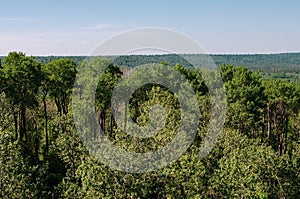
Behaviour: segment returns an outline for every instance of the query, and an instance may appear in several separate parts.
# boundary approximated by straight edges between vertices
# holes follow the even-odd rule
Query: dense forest
[[[225,125],[216,145],[208,155],[201,159],[198,155],[200,146],[207,132],[211,114],[211,97],[202,75],[201,68],[192,68],[186,60],[178,56],[166,55],[146,56],[100,57],[89,59],[82,57],[33,57],[21,52],[12,52],[1,58],[0,77],[0,198],[156,198],[298,198],[300,194],[300,89],[299,78],[300,54],[260,55],[211,55],[219,68],[226,92],[227,110]],[[95,116],[105,135],[118,146],[130,151],[141,153],[159,149],[174,138],[174,132],[180,122],[180,109],[176,95],[165,87],[155,84],[148,84],[139,88],[131,98],[128,113],[134,122],[140,125],[147,125],[150,120],[148,112],[152,104],[161,104],[167,111],[166,123],[163,129],[152,138],[139,140],[126,134],[118,125],[111,107],[111,98],[115,85],[124,77],[125,69],[147,63],[156,63],[174,69],[187,79],[195,92],[201,114],[195,138],[188,150],[177,160],[159,170],[143,173],[130,173],[112,169],[89,154],[79,137],[74,123],[72,101],[73,88],[78,70],[88,64],[92,67],[96,65],[108,65],[100,79],[95,92]],[[165,77],[160,73],[151,75]]]
[[[260,71],[263,78],[284,79],[295,82],[300,83],[300,53],[284,53],[280,54],[249,54],[241,55],[243,54],[231,55],[217,55],[213,54],[209,55],[193,54],[188,54],[179,56],[174,54],[158,55],[142,55],[118,56],[113,56],[107,57],[112,59],[114,63],[119,66],[133,67],[141,65],[147,63],[157,63],[166,62],[171,65],[175,65],[179,63],[187,67],[191,65],[187,60],[199,59],[199,57],[204,56],[210,56],[213,60],[217,66],[225,64],[231,64],[237,66],[245,66],[252,71]],[[43,63],[48,63],[54,59],[63,58],[68,58],[74,60],[77,65],[81,63],[87,56],[37,56],[36,60]],[[3,60],[4,57],[0,57]]]

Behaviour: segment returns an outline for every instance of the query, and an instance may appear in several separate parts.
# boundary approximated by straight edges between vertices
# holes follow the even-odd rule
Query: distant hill
[[[210,62],[207,56],[211,56],[210,57],[217,66],[225,64],[240,65],[248,67],[251,70],[260,71],[263,77],[267,79],[271,78],[280,79],[285,79],[289,81],[293,81],[300,84],[300,53],[284,53],[282,54],[265,54],[243,55],[203,55],[199,54],[179,55],[138,55],[122,56],[115,58],[114,63],[120,66],[133,67],[144,64],[149,63],[157,63],[166,62],[172,65],[179,63],[187,67],[193,66],[204,66]]]
[[[212,55],[213,60],[214,60],[217,65],[224,64],[243,65],[248,67],[251,69],[266,71],[276,71],[276,69],[284,69],[287,71],[294,71],[294,70],[298,71],[300,68],[300,53],[285,53],[283,54],[266,54],[244,55]]]
[[[270,71],[278,71],[278,69],[283,69],[287,71],[298,71],[300,67],[300,53],[284,53],[282,54],[266,54],[232,55],[217,55],[213,54],[209,55],[214,61],[216,65],[229,64],[246,66],[253,70]],[[205,55],[198,54],[182,55],[166,54],[168,55],[139,55],[117,56],[111,56],[114,60],[115,64],[122,66],[133,67],[144,64],[149,63],[157,63],[166,62],[172,65],[180,63],[186,66],[190,65],[189,61],[184,60],[184,57],[189,57],[189,59],[200,59],[198,58]],[[85,56],[36,56],[36,60],[46,63],[54,59],[59,58],[67,57],[72,59],[79,63],[87,57]],[[4,59],[3,55],[0,59]]]
[[[159,63],[164,62],[173,65],[179,63],[187,67],[191,67],[193,65],[202,66],[206,64],[208,55],[214,62],[218,66],[223,64],[242,65],[247,67],[251,70],[257,70],[261,72],[265,78],[273,77],[274,78],[286,79],[300,82],[300,53],[283,53],[281,54],[267,54],[229,55],[214,55],[216,54],[209,55],[195,54],[177,55],[173,54],[159,55],[137,55],[115,56],[111,56],[108,58],[112,58],[115,64],[119,66],[133,67],[149,63]],[[37,56],[36,59],[41,62],[46,63],[54,59],[59,58],[70,58],[74,60],[78,64],[87,57],[84,56]],[[0,57],[3,60],[4,57]]]
[[[242,65],[247,67],[252,70],[268,71],[277,72],[283,70],[287,72],[295,72],[300,70],[300,53],[287,53],[283,54],[266,54],[244,55],[209,55],[217,66],[224,64]],[[163,61],[167,62],[172,65],[180,63],[188,67],[190,64],[187,60],[191,60],[195,60],[193,64],[197,63],[197,60],[204,60],[199,57],[203,57],[205,55],[193,54],[190,55],[138,55],[122,56],[116,59],[115,62],[117,65],[124,66],[130,66],[132,67],[152,62],[159,63]],[[186,60],[184,58],[189,58]]]

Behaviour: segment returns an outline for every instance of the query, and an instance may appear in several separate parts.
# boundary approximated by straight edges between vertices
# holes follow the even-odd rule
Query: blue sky
[[[0,23],[0,55],[5,55],[11,51],[23,51],[31,55],[87,55],[97,47],[103,41],[118,33],[136,28],[149,27],[158,27],[171,29],[186,34],[201,44],[208,53],[218,54],[263,53],[296,52],[300,52],[300,1],[294,0],[253,0],[249,1],[235,0],[192,0],[188,1],[146,0],[117,0],[113,1],[89,0],[85,1],[73,0],[28,0],[24,1],[6,0],[1,2]]]

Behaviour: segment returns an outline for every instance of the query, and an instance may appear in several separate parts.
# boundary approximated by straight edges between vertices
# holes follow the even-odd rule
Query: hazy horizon
[[[300,54],[300,51],[296,51],[298,52],[291,52],[265,53],[235,53],[237,54],[231,53],[209,53],[205,54],[197,53],[178,53],[178,55],[210,55],[214,56],[219,55],[230,56],[249,55],[271,55],[290,54]],[[94,55],[86,55],[82,54],[74,55],[70,54],[60,55],[53,54],[45,55],[39,55],[29,54],[23,51],[18,51],[18,50],[14,52],[22,52],[26,54],[27,56],[44,57],[52,57],[50,56],[59,57],[71,57],[90,56],[96,56]],[[164,54],[122,54],[116,54],[100,55],[97,56],[130,56],[132,55],[135,56],[139,55],[143,56],[147,56],[166,55],[171,55],[176,53],[166,53]],[[0,55],[0,57],[5,57],[8,55]],[[15,51],[10,51],[13,52]]]

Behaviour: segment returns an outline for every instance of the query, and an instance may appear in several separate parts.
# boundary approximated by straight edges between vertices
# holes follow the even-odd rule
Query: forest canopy
[[[147,63],[158,63],[176,70],[189,82],[195,93],[201,115],[193,143],[179,159],[159,170],[143,173],[131,173],[114,170],[91,156],[79,137],[74,122],[72,100],[77,71],[91,60],[84,57],[38,57],[28,56],[22,52],[12,52],[1,58],[0,77],[0,198],[297,198],[300,194],[300,83],[300,53],[270,55],[212,55],[213,60],[219,68],[226,92],[227,110],[225,125],[216,145],[208,155],[201,159],[198,155],[199,149],[206,134],[211,117],[211,96],[199,69],[192,68],[186,60],[174,55],[138,56],[126,56],[115,59],[111,57],[97,57],[92,60],[92,64],[104,64],[108,66],[99,80],[95,89],[95,117],[105,136],[119,147],[138,153],[143,153],[159,149],[175,137],[174,133],[180,122],[180,108],[176,95],[164,86],[156,84],[148,84],[136,90],[129,101],[128,116],[137,124],[142,126],[150,123],[149,110],[153,104],[159,104],[167,110],[166,123],[162,130],[152,138],[140,140],[128,135],[119,125],[113,110],[111,98],[114,88],[125,75],[129,75],[135,66]],[[192,57],[201,55],[185,55]]]

